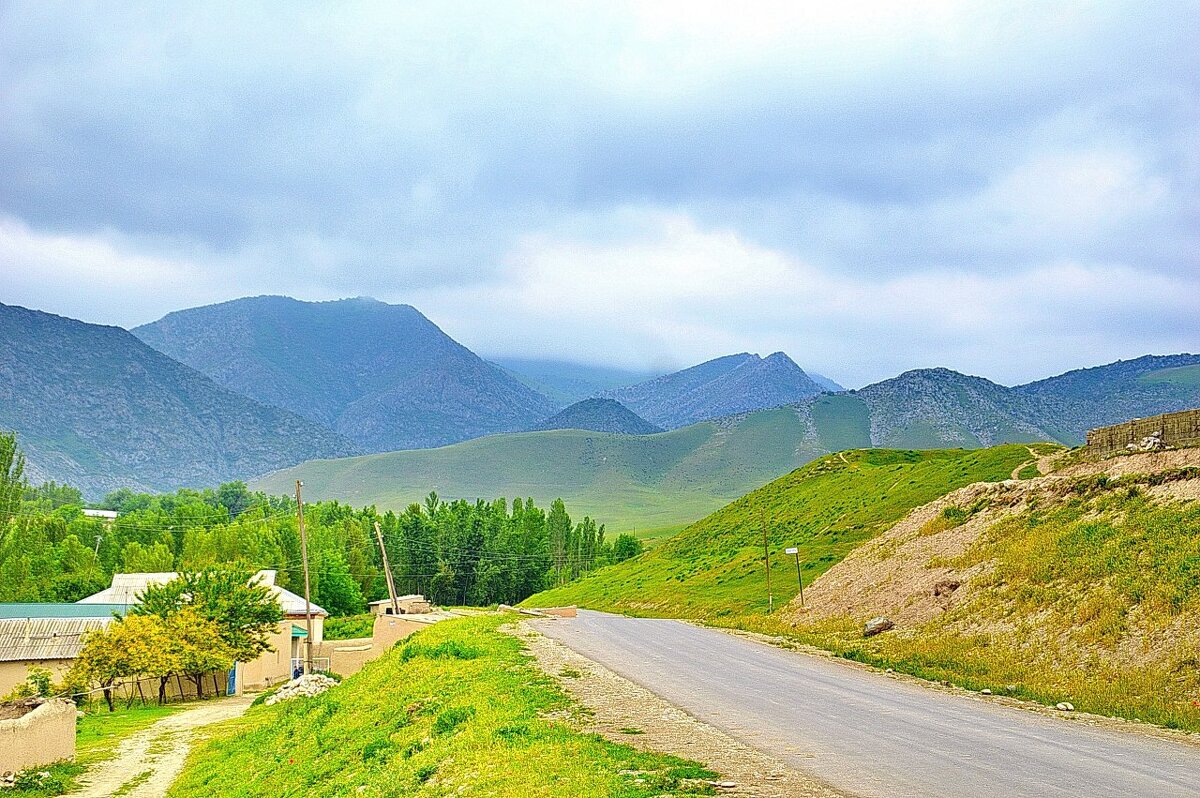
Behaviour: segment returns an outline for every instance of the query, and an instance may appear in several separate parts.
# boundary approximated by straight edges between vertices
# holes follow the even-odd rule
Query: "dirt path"
[[[84,776],[85,785],[82,790],[68,794],[67,798],[105,798],[116,795],[132,798],[163,798],[182,768],[197,729],[242,715],[254,697],[237,697],[212,701],[169,716],[123,741],[118,747],[113,758],[95,765]]]
[[[724,785],[717,788],[717,794],[761,798],[837,798],[842,795],[770,756],[732,738],[601,665],[577,653],[561,643],[537,632],[526,623],[520,623],[504,630],[521,638],[542,669],[589,710],[583,731],[598,733],[608,739],[640,749],[675,755],[698,761],[720,774]]]

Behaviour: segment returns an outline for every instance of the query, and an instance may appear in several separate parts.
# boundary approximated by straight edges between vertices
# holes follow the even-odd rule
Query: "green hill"
[[[643,435],[663,432],[664,430],[644,420],[614,400],[601,398],[580,400],[537,425],[536,430],[573,429],[615,433],[629,435]]]
[[[289,493],[296,479],[304,480],[306,494],[315,500],[332,499],[399,510],[436,490],[443,499],[528,496],[543,504],[562,497],[574,512],[591,515],[613,532],[678,527],[702,517],[742,494],[823,454],[808,437],[808,428],[794,408],[777,408],[736,418],[702,423],[656,435],[634,436],[576,430],[558,430],[490,436],[437,449],[411,450],[334,460],[313,461],[257,479],[253,487],[275,494]]]
[[[533,596],[526,603],[532,606],[567,604],[639,614],[713,619],[766,610],[767,594],[763,563],[762,524],[768,525],[776,608],[797,594],[795,562],[782,553],[787,546],[799,546],[806,583],[828,569],[861,543],[877,535],[912,509],[972,482],[1004,480],[1033,457],[1025,445],[1006,445],[981,450],[859,450],[823,457],[752,492],[690,526],[655,549],[632,560],[602,570],[577,582]],[[1051,445],[1037,444],[1033,451],[1051,452]]]

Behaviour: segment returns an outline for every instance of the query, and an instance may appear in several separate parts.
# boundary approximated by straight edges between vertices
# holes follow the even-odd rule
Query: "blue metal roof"
[[[76,618],[102,618],[109,617],[115,613],[123,615],[128,609],[125,605],[115,604],[36,603],[0,603],[0,619],[29,618],[67,619]]]

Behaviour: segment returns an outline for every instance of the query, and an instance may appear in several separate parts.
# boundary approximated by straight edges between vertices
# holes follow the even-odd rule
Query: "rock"
[[[1005,687],[1005,692],[1010,693],[1015,693],[1019,687],[1015,684],[1007,684]]]
[[[985,688],[980,691],[982,696],[983,695],[988,696],[992,695],[992,691],[988,688]]]
[[[894,669],[889,667],[885,671],[885,673],[890,674],[894,673]]]
[[[934,597],[943,596],[948,596],[958,589],[961,585],[960,581],[951,579],[939,580],[934,586],[933,593]]]
[[[319,695],[337,684],[335,680],[323,674],[314,674],[303,675],[289,682],[265,700],[265,705],[270,705],[300,697],[313,697]]]
[[[894,622],[887,618],[883,617],[877,617],[870,620],[865,624],[863,632],[863,637],[871,637],[894,628]]]
[[[1056,710],[1067,712],[1071,712],[1075,710],[1074,705],[1069,702],[1059,702],[1055,707]]]

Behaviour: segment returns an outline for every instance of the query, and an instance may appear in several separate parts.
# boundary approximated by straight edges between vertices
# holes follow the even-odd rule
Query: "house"
[[[83,508],[82,513],[85,517],[98,519],[110,524],[118,517],[117,511],[95,509],[87,508]]]
[[[275,584],[277,572],[273,570],[262,570],[255,574],[250,581],[267,585],[284,611],[284,619],[269,639],[272,650],[266,651],[252,662],[236,664],[235,691],[240,693],[245,689],[261,689],[290,678],[294,670],[302,664],[304,659],[304,642],[308,635],[304,598]],[[81,605],[94,604],[120,607],[121,613],[139,602],[139,596],[148,586],[165,584],[178,576],[172,572],[152,573],[114,574],[110,587],[77,602]],[[329,614],[315,603],[311,607],[314,652],[323,640],[323,622]],[[314,658],[314,669],[327,671],[330,666],[327,658]]]
[[[396,603],[399,609],[399,614],[415,614],[428,613],[432,611],[432,607],[422,594],[410,594],[396,598]],[[391,598],[370,602],[369,606],[372,613],[378,615],[390,615],[395,614]]]
[[[61,680],[82,648],[82,638],[89,631],[106,627],[116,615],[124,612],[124,606],[96,603],[85,605],[62,603],[0,603],[0,695],[6,695],[25,680],[31,667],[39,667],[50,671],[55,680]]]

